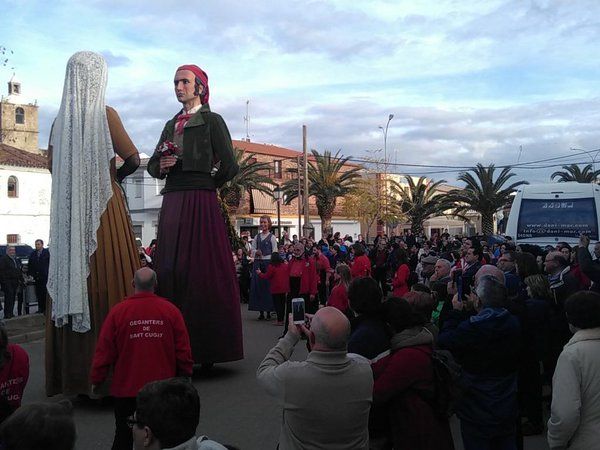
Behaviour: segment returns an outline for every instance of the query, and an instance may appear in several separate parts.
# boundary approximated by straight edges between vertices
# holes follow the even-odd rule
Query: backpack
[[[455,412],[456,404],[463,397],[467,390],[466,383],[462,375],[462,367],[457,363],[452,355],[449,351],[436,349],[431,354],[433,374],[433,380],[434,390],[432,394],[421,391],[419,392],[422,398],[431,406],[435,413],[439,418],[446,419],[452,416]]]

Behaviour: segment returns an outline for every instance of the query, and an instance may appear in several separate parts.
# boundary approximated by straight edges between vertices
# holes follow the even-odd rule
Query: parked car
[[[16,244],[14,245],[16,252],[16,256],[21,262],[25,267],[28,263],[28,259],[30,255],[34,250],[31,246],[24,244]],[[7,245],[0,245],[0,257],[6,254]]]

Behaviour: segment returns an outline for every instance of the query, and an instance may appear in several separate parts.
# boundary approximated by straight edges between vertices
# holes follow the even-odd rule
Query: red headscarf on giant
[[[189,64],[191,65],[183,65],[177,68],[177,71],[184,70],[188,70],[194,73],[195,77],[199,79],[204,87],[203,92],[200,98],[202,104],[208,103],[209,99],[209,94],[208,77],[206,73],[199,67],[195,65]]]

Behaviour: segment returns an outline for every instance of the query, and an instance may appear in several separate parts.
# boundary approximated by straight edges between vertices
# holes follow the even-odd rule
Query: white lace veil
[[[48,292],[52,299],[52,318],[58,328],[71,323],[72,330],[81,333],[91,330],[90,311],[87,284],[90,257],[97,250],[97,233],[102,215],[112,194],[110,171],[110,161],[114,155],[105,106],[105,93],[107,78],[107,65],[102,56],[92,52],[85,51],[74,54],[68,61],[60,110],[54,124],[50,143],[53,147],[52,164],[52,186],[50,232],[51,257],[49,269]]]

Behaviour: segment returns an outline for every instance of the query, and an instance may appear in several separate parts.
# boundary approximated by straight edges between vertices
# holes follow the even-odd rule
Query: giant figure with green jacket
[[[174,302],[182,311],[190,337],[194,363],[209,367],[214,363],[243,359],[243,349],[238,287],[229,241],[217,196],[216,190],[237,174],[239,168],[234,159],[231,138],[223,118],[210,110],[208,78],[205,72],[196,65],[184,65],[177,69],[174,80],[175,95],[183,108],[165,125],[155,151],[147,165],[150,176],[165,180],[162,205],[159,218],[157,244],[154,262],[158,278],[158,294]]]

